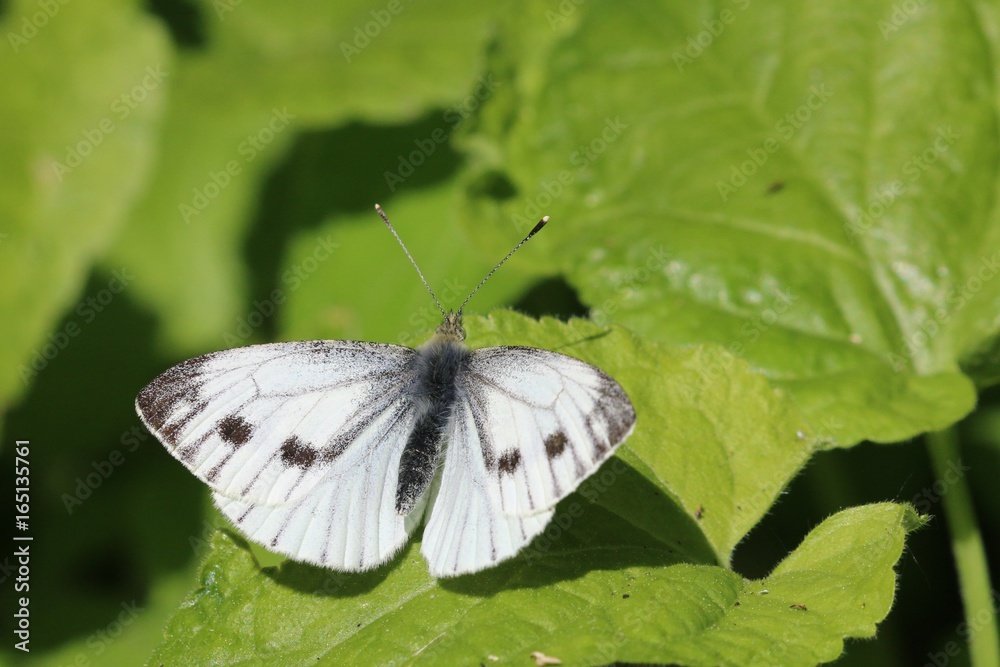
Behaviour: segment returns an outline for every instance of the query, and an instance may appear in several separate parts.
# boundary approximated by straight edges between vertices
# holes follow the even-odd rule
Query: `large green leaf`
[[[494,655],[512,658],[535,649],[586,664],[622,659],[706,664],[719,655],[730,665],[769,649],[798,656],[792,664],[807,664],[806,656],[836,657],[844,637],[869,636],[888,611],[894,589],[893,566],[916,516],[905,506],[885,505],[847,511],[825,524],[765,582],[748,582],[726,568],[733,547],[760,518],[815,447],[795,407],[742,361],[718,348],[671,349],[584,321],[535,320],[501,310],[488,318],[467,319],[470,345],[533,344],[571,354],[601,366],[621,382],[637,407],[637,429],[618,455],[560,504],[549,528],[512,561],[491,570],[449,581],[433,581],[415,543],[391,563],[369,574],[345,574],[294,564],[261,572],[250,555],[224,536],[203,569],[202,586],[174,619],[153,662],[190,664],[209,655],[221,665],[260,660],[302,665],[314,660],[386,662],[403,659],[458,662]],[[825,595],[834,583],[842,589],[837,595]],[[773,596],[759,592],[773,585]],[[857,566],[862,554],[870,565]]]
[[[78,337],[87,335],[87,326],[106,303],[134,280],[134,267],[118,264],[109,267],[123,275],[106,294],[80,294],[94,261],[106,253],[141,190],[156,155],[156,134],[172,60],[163,32],[131,2],[123,0],[96,6],[92,3],[53,3],[55,16],[41,11],[37,2],[12,2],[0,25],[5,44],[0,51],[0,142],[0,239],[0,321],[6,322],[4,343],[0,348],[0,407],[6,406]],[[52,331],[65,310],[70,313],[61,330]],[[89,35],[88,48],[80,49],[81,34]],[[102,300],[98,306],[88,305],[87,298]]]
[[[491,216],[502,229],[525,226],[543,209],[556,220],[544,243],[598,320],[620,322],[657,339],[686,344],[713,340],[746,359],[792,393],[819,428],[845,446],[863,439],[894,441],[951,424],[972,409],[975,391],[960,367],[981,380],[995,376],[1000,293],[997,213],[997,107],[994,62],[997,32],[978,25],[989,18],[954,4],[924,3],[908,14],[890,0],[836,7],[801,1],[761,5],[737,0],[731,3],[639,2],[529,5],[503,34],[495,66],[518,69],[520,87],[503,91],[486,105],[487,118],[467,140],[479,172],[471,178],[475,219]],[[484,184],[508,180],[517,193],[499,204]]]
[[[845,510],[822,523],[767,578],[753,582],[720,567],[669,562],[668,554],[652,552],[648,545],[619,546],[612,557],[575,548],[554,550],[535,563],[517,561],[478,576],[440,583],[430,579],[414,544],[391,567],[360,575],[347,575],[291,563],[261,570],[242,541],[223,531],[217,534],[197,588],[166,629],[167,637],[147,664],[200,665],[210,660],[213,665],[466,664],[524,664],[535,650],[575,665],[600,665],[617,660],[698,665],[811,665],[832,660],[842,653],[844,637],[873,637],[876,623],[886,615],[895,595],[895,564],[902,552],[905,535],[923,522],[908,505],[881,504]]]

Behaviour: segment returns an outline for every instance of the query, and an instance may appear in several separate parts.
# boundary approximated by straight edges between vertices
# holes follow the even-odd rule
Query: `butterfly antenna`
[[[375,204],[375,209],[387,226],[389,230],[397,240],[417,272],[423,284],[432,297],[443,316],[447,317],[446,312],[423,275],[419,267],[408,250],[400,237],[390,222],[387,216],[379,204]]]
[[[544,216],[527,235],[527,236],[523,239],[501,260],[496,264],[468,296],[457,311],[460,315],[466,304],[470,301],[473,296],[502,265],[519,249],[530,239],[543,228],[549,220],[549,216]]]

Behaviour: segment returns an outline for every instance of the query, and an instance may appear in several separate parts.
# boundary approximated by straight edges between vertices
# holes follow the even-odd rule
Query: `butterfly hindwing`
[[[251,539],[291,558],[343,571],[366,570],[385,562],[404,545],[409,535],[419,523],[426,498],[421,498],[409,514],[403,517],[395,511],[395,496],[402,450],[415,422],[414,413],[407,401],[400,401],[377,417],[309,492],[295,501],[276,506],[259,505],[214,494],[215,503],[232,522]]]
[[[425,528],[422,550],[435,576],[452,576],[485,568],[514,555],[547,526],[557,502],[575,489],[609,457],[634,428],[635,411],[619,384],[597,368],[577,359],[541,349],[521,347],[493,347],[473,351],[458,386],[458,398],[450,419],[442,480]]]
[[[514,556],[544,529],[553,514],[551,510],[524,517],[507,516],[501,509],[498,496],[488,488],[489,472],[482,454],[483,450],[475,413],[471,403],[460,398],[452,412],[447,438],[444,467],[423,534],[421,550],[434,577],[450,577],[481,570]]]

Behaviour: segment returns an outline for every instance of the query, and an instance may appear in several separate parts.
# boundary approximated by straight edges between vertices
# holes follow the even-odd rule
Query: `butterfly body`
[[[396,499],[396,512],[401,515],[409,514],[420,497],[428,488],[434,476],[446,427],[458,393],[458,380],[467,366],[470,354],[463,342],[464,334],[459,319],[449,319],[428,342],[416,351],[408,365],[410,376],[410,387],[408,394],[416,412],[416,423],[403,450]]]

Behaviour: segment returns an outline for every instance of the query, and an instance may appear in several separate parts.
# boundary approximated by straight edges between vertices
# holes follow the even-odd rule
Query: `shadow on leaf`
[[[481,572],[438,581],[438,585],[452,592],[479,597],[489,597],[503,590],[542,587],[576,579],[598,570],[618,570],[636,567],[663,567],[679,563],[715,564],[711,548],[695,521],[669,496],[623,460],[613,457],[575,492],[560,502],[548,527],[513,559]],[[288,561],[276,568],[265,568],[262,572],[276,583],[304,593],[342,598],[366,595],[392,575],[420,544],[412,540],[392,561],[372,571],[360,573],[340,572],[312,565]]]
[[[486,571],[438,581],[443,588],[462,594],[487,597],[506,589],[542,587],[579,578],[595,570],[616,570],[635,567],[663,567],[678,563],[715,564],[715,558],[710,545],[694,520],[669,496],[623,460],[613,456],[575,492],[560,502],[547,528],[513,559]]]

